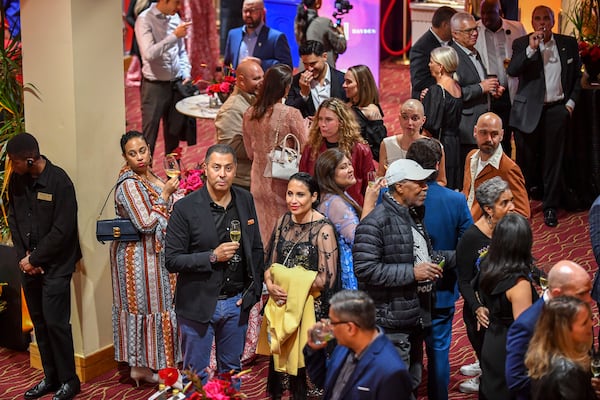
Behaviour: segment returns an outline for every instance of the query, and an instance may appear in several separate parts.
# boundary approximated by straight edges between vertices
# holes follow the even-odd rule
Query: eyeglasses
[[[342,324],[346,324],[351,323],[357,326],[358,327],[360,327],[360,325],[353,321],[335,321],[335,322],[330,319],[327,319],[327,324],[334,326]]]
[[[471,35],[475,32],[477,32],[477,27],[473,27],[473,28],[464,29],[462,30],[458,30],[458,32],[466,33],[467,35]]]
[[[247,13],[251,14],[257,12],[261,10],[260,8],[247,8],[242,10],[242,14],[246,14]]]

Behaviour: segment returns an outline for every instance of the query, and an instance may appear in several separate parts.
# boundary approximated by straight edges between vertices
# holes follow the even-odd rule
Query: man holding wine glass
[[[169,271],[178,273],[175,301],[175,309],[181,333],[180,338],[183,355],[183,368],[199,372],[201,378],[206,382],[213,337],[216,345],[217,373],[241,370],[241,357],[244,346],[249,314],[252,307],[259,299],[262,289],[264,262],[264,254],[253,197],[248,191],[232,186],[237,167],[235,151],[229,145],[217,144],[208,148],[205,159],[206,184],[200,189],[191,193],[175,204],[167,229],[166,242],[166,266]]]

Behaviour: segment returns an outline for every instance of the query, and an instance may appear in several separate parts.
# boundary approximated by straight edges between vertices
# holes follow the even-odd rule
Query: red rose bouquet
[[[241,393],[241,377],[251,370],[247,370],[234,374],[233,371],[227,373],[219,374],[215,376],[203,385],[201,380],[197,374],[189,370],[181,371],[188,378],[189,382],[182,390],[174,388],[179,377],[179,371],[174,368],[166,368],[159,371],[159,376],[162,382],[159,388],[159,391],[149,398],[153,400],[170,399],[207,400],[221,400],[244,399],[248,398],[245,394]]]

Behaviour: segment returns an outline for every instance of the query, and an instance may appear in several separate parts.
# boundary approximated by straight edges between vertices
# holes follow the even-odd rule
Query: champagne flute
[[[231,241],[234,242],[238,243],[241,239],[241,225],[239,220],[231,220],[230,223],[230,227],[229,232]],[[236,263],[241,261],[241,257],[236,253],[231,259],[231,261]]]
[[[596,351],[594,351],[590,362],[591,371],[594,378],[596,378],[600,377],[600,354]]]
[[[180,174],[180,168],[179,163],[175,155],[176,154],[171,153],[166,155],[163,161],[163,165],[165,173],[169,178],[178,177]]]
[[[374,171],[368,171],[367,174],[368,185],[369,187],[373,187],[376,185],[377,181],[377,176],[376,171],[372,170]]]

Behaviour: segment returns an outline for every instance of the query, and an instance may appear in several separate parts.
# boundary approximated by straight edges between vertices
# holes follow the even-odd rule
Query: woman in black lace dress
[[[314,209],[318,201],[319,191],[316,181],[307,173],[296,173],[289,180],[286,195],[286,203],[289,211],[279,218],[270,241],[267,261],[268,265],[277,263],[289,268],[297,268],[298,280],[294,279],[294,285],[301,285],[301,280],[306,278],[305,270],[317,272],[309,289],[314,296],[315,319],[319,320],[328,316],[329,299],[338,286],[337,272],[338,268],[338,248],[335,229],[326,217]],[[265,282],[270,296],[279,307],[287,307],[288,300],[292,302],[297,300],[288,297],[288,291],[275,283],[271,268],[265,271]],[[307,398],[307,384],[305,368],[299,368],[296,375],[289,374],[290,390],[294,400]],[[272,399],[280,399],[283,392],[282,382],[284,374],[275,370],[276,365],[272,356],[268,379],[268,391]],[[303,366],[303,359],[298,362]],[[300,331],[297,336],[303,337]],[[301,348],[306,343],[300,343]]]

